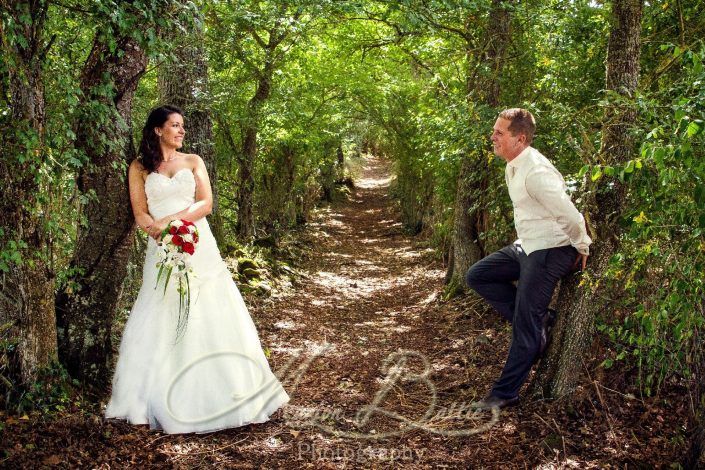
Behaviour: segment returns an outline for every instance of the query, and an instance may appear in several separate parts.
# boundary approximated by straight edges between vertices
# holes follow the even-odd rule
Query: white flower
[[[167,245],[170,244],[173,238],[174,237],[170,234],[168,234],[162,239],[162,243],[167,244]]]
[[[172,276],[175,276],[176,279],[183,279],[186,275],[187,273],[179,269],[176,269],[171,272]]]
[[[166,246],[160,243],[157,247],[157,251],[156,253],[160,261],[162,261],[162,262],[166,260],[168,256],[168,250]]]
[[[193,241],[193,236],[190,233],[181,235],[183,241],[192,243]]]
[[[170,225],[175,227],[177,228],[183,225],[183,223],[181,220],[177,219],[172,221],[171,221]]]

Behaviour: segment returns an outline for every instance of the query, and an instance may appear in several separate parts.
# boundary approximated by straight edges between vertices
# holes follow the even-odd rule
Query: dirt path
[[[678,455],[678,404],[666,405],[636,399],[597,384],[587,384],[571,404],[525,400],[521,406],[496,415],[470,412],[466,405],[483,395],[499,372],[508,346],[509,328],[471,296],[450,302],[439,301],[444,270],[424,241],[404,234],[388,192],[390,179],[388,165],[370,157],[350,199],[321,210],[303,237],[311,249],[305,268],[308,274],[291,290],[254,303],[251,311],[264,346],[271,350],[270,361],[291,396],[291,403],[266,423],[202,435],[165,435],[119,422],[106,422],[96,415],[69,414],[53,422],[14,423],[3,439],[8,455],[0,464],[20,467],[30,463],[104,468],[143,467],[310,468],[454,468],[601,467],[650,462],[674,462]],[[594,398],[600,386],[600,403]]]

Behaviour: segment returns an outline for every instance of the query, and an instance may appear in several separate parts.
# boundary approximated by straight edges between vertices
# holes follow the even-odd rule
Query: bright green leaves
[[[591,173],[591,180],[594,182],[600,179],[603,173],[602,170],[603,169],[599,166],[594,166]]]
[[[577,174],[578,179],[582,178],[589,173],[590,180],[593,182],[599,181],[603,176],[617,178],[622,182],[626,180],[628,176],[632,175],[634,172],[643,168],[643,163],[641,158],[629,160],[625,165],[610,166],[612,165],[584,165]]]
[[[173,2],[166,0],[137,0],[128,2],[113,0],[94,0],[88,4],[89,21],[96,26],[97,37],[100,42],[106,45],[110,54],[120,54],[119,48],[123,46],[125,38],[131,38],[153,58],[162,55],[170,46],[169,42],[160,32],[174,30],[187,31],[198,17],[198,10],[194,2],[190,1],[178,2]]]
[[[695,331],[705,326],[705,319],[691,306],[702,299],[704,283],[701,273],[703,261],[677,259],[670,257],[668,263],[663,263],[664,256],[668,257],[673,248],[668,241],[658,240],[653,237],[649,241],[625,239],[620,253],[612,257],[607,274],[613,293],[620,299],[614,310],[602,316],[597,328],[611,340],[613,352],[601,363],[606,369],[621,361],[637,368],[639,386],[646,395],[657,393],[667,377],[677,374],[688,376],[693,344],[691,340]],[[640,214],[639,218],[647,219],[645,215]]]
[[[591,167],[590,165],[585,165],[583,166],[582,166],[577,175],[578,178],[582,178],[583,177],[590,171]]]
[[[702,132],[703,128],[703,120],[695,120],[688,123],[685,133],[688,138],[692,138]]]
[[[637,225],[642,225],[647,223],[650,222],[650,221],[644,212],[645,211],[641,211],[638,216],[634,217],[633,220]]]
[[[22,264],[22,250],[27,249],[27,243],[22,240],[7,240],[0,251],[0,272],[8,272],[15,266]],[[0,234],[4,237],[2,228],[0,230]]]
[[[705,206],[705,183],[701,183],[695,188],[694,195],[694,199],[696,204],[702,207]]]
[[[615,168],[615,174],[624,173],[628,189],[624,222],[628,227],[621,239],[620,254],[613,260],[608,277],[620,305],[617,315],[606,315],[600,328],[613,342],[614,353],[602,363],[606,368],[621,360],[638,368],[640,388],[647,394],[657,393],[668,377],[689,376],[694,349],[693,334],[705,326],[699,306],[704,295],[705,249],[705,138],[705,99],[702,62],[705,52],[666,45],[660,49],[659,64],[673,64],[668,80],[661,81],[658,91],[645,91],[637,97],[643,135],[639,157],[620,168]],[[593,174],[593,166],[587,166],[580,172],[584,175]],[[604,179],[608,172],[607,167],[601,167]]]

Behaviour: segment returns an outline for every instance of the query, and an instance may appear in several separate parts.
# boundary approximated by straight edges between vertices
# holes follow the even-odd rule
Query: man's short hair
[[[532,142],[536,127],[534,116],[528,110],[521,108],[509,108],[511,109],[506,109],[499,114],[499,117],[510,121],[509,130],[513,136],[520,134],[524,134],[526,137],[526,142],[529,146]]]

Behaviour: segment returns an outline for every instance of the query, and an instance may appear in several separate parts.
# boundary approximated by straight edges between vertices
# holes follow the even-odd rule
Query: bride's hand
[[[147,229],[150,236],[159,242],[162,232],[167,226],[170,220],[163,218],[154,221]]]

